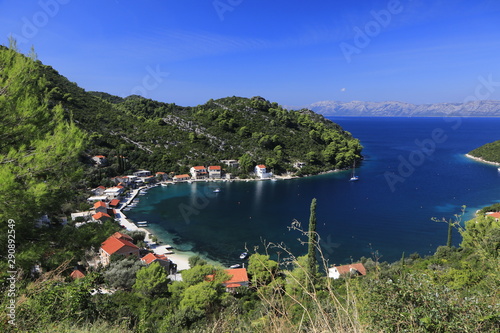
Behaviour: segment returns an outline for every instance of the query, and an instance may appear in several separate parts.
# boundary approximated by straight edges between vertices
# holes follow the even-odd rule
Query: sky
[[[115,0],[0,0],[0,44],[8,45],[9,36],[15,37],[20,52],[27,53],[33,46],[40,60],[88,91],[101,91],[123,97],[133,94],[188,107],[202,104],[209,100],[230,96],[260,96],[284,106],[301,106],[324,100],[351,101],[398,101],[419,104],[447,102],[459,103],[471,99],[485,99],[500,100],[500,1],[496,0],[312,0],[308,1],[298,0],[145,0],[137,1]]]

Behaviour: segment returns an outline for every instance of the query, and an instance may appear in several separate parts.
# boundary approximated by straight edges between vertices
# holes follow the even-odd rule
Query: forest
[[[301,174],[310,174],[336,168],[345,168],[361,157],[361,143],[337,125],[308,110],[289,111],[260,97],[247,98],[231,97],[211,101],[195,107],[182,107],[134,96],[123,98],[95,92],[86,92],[37,60],[34,51],[27,56],[17,53],[14,41],[8,47],[0,47],[0,177],[0,236],[2,247],[0,262],[1,307],[0,328],[3,332],[376,332],[497,332],[500,328],[500,226],[497,219],[481,214],[463,224],[460,213],[449,221],[437,221],[459,230],[462,240],[458,248],[448,245],[437,248],[434,255],[423,258],[415,252],[394,263],[382,262],[376,252],[369,258],[358,258],[367,270],[366,276],[346,275],[339,279],[327,278],[329,263],[323,259],[321,237],[315,231],[315,201],[311,205],[310,221],[295,222],[293,232],[309,247],[308,256],[296,257],[282,245],[265,243],[251,251],[247,266],[249,285],[227,293],[222,284],[229,277],[225,270],[198,257],[190,258],[190,268],[181,272],[182,281],[169,279],[164,269],[157,264],[145,265],[126,257],[112,256],[110,265],[88,270],[84,278],[72,279],[69,273],[95,255],[102,242],[121,229],[117,222],[89,223],[77,228],[71,223],[63,224],[61,218],[83,206],[88,189],[115,175],[139,168],[155,171],[182,172],[192,165],[217,162],[222,158],[247,159],[249,167],[255,163],[266,163],[278,173],[292,170],[295,161],[307,162],[305,169],[295,170]],[[89,160],[95,153],[117,158],[103,171],[91,165]],[[46,214],[50,221],[48,226],[40,227],[40,218]],[[141,234],[130,234],[136,244],[141,247]],[[499,211],[493,205],[483,212]],[[279,260],[274,259],[276,251],[282,253]],[[112,290],[107,294],[96,290]]]
[[[488,143],[469,152],[469,155],[479,158],[480,158],[486,161],[491,162],[500,163],[500,140],[489,143]]]

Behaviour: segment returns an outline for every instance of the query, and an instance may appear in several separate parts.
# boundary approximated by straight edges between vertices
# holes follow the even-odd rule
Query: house
[[[208,174],[209,178],[214,179],[220,179],[221,177],[221,166],[209,166],[208,169]]]
[[[147,265],[149,265],[154,262],[159,262],[160,266],[164,267],[167,272],[169,272],[172,267],[172,263],[170,259],[164,255],[163,254],[149,253],[148,254],[141,258],[141,261]]]
[[[487,213],[487,216],[494,217],[492,218],[496,219],[496,221],[499,221],[500,219],[500,212],[494,212],[490,213]]]
[[[335,266],[328,269],[328,277],[335,279],[337,279],[341,277],[342,276],[357,276],[361,275],[362,276],[366,275],[366,270],[362,263],[358,263],[354,264],[339,266]]]
[[[104,192],[105,195],[107,196],[108,200],[116,199],[117,198],[123,193],[124,189],[121,185],[120,187],[116,186],[118,187],[113,187],[107,188]]]
[[[84,278],[85,276],[85,274],[79,269],[75,269],[70,275],[71,278],[75,280],[76,279]]]
[[[186,181],[191,179],[191,176],[188,174],[180,174],[182,175],[177,175],[173,177],[173,181],[175,182],[182,181]]]
[[[295,162],[293,165],[295,168],[300,169],[304,167],[305,165],[306,167],[306,163],[304,162],[302,162],[298,161],[300,162]]]
[[[78,219],[85,221],[86,221],[90,220],[93,214],[89,211],[85,211],[83,212],[79,212],[71,213],[71,219],[74,221]]]
[[[164,172],[156,172],[156,179],[159,181],[166,181],[168,178],[166,173]]]
[[[105,190],[106,190],[106,187],[105,187],[101,185],[96,188],[92,190],[93,195],[96,196],[101,196],[103,195]]]
[[[107,220],[112,219],[112,218],[109,214],[101,212],[95,213],[97,214],[92,215],[92,219],[97,222],[97,221],[102,222],[106,221]]]
[[[255,167],[254,171],[257,177],[258,177],[261,179],[271,178],[272,177],[272,173],[268,173],[266,169],[266,166],[262,164],[260,164]]]
[[[190,168],[190,173],[193,179],[205,179],[208,177],[208,173],[206,168],[203,166],[195,166]]]
[[[102,155],[97,155],[92,157],[92,161],[97,165],[95,166],[103,166],[107,165],[107,161],[108,163],[106,156]]]
[[[110,263],[110,259],[111,255],[116,254],[127,256],[133,256],[139,258],[139,249],[136,245],[132,243],[132,239],[130,236],[117,232],[104,241],[101,245],[99,252],[101,260],[102,265],[106,266]]]
[[[117,208],[120,204],[120,200],[118,199],[112,199],[109,203],[109,207]]]
[[[148,177],[152,175],[151,171],[145,170],[140,170],[135,172],[134,171],[133,175],[140,178],[144,177]]]
[[[221,160],[220,162],[225,164],[229,167],[234,168],[239,168],[239,164],[238,160]]]
[[[249,280],[246,268],[239,268],[235,269],[226,269],[225,272],[231,277],[226,281],[222,284],[226,287],[226,292],[235,292],[236,288],[241,287],[248,287],[249,283]],[[206,279],[210,281],[214,279],[214,275],[208,275]]]
[[[102,212],[103,213],[107,213],[107,204],[103,201],[98,201],[94,203],[93,207],[96,213]]]

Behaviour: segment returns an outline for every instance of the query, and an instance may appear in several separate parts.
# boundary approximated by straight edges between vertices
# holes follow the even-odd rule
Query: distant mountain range
[[[349,102],[329,101],[322,101],[314,103],[305,107],[323,115],[328,116],[406,116],[455,116],[478,117],[500,117],[500,101],[486,100],[480,100],[466,103],[449,103],[427,104],[416,105],[408,103],[392,101],[382,102],[373,102],[353,101]],[[298,109],[295,107],[289,107],[292,109]]]

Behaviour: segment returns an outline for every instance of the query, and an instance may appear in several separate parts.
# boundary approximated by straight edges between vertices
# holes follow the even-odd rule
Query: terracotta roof
[[[183,175],[177,175],[173,177],[175,178],[191,178],[191,176],[187,174],[181,174]]]
[[[106,156],[102,155],[97,155],[93,157],[102,158],[106,158]]]
[[[105,187],[101,185],[101,186],[96,187],[99,189],[106,189],[106,187]]]
[[[237,288],[241,286],[241,285],[237,283],[234,283],[226,285],[226,288]]]
[[[105,213],[99,212],[95,214],[91,217],[95,220],[100,220],[102,218],[111,218],[111,216]]]
[[[151,263],[155,261],[156,260],[162,260],[166,261],[170,260],[164,255],[151,253],[149,253],[140,259],[148,265]]]
[[[221,170],[221,166],[209,166],[208,169],[211,170]]]
[[[236,269],[226,269],[225,271],[230,277],[230,279],[224,282],[224,285],[229,288],[239,287],[243,284],[247,284],[249,280],[248,277],[246,268],[240,268]],[[212,273],[211,275],[207,275],[207,280],[211,281],[214,279],[214,275]]]
[[[110,236],[108,239],[101,244],[101,248],[107,253],[111,255],[115,253],[121,249],[125,247],[129,247],[133,250],[138,250],[138,247],[132,243],[127,240]]]
[[[118,206],[120,202],[120,200],[118,199],[114,199],[110,201],[109,206]]]
[[[351,272],[351,269],[353,269],[357,271],[362,275],[366,275],[366,270],[362,263],[358,263],[354,264],[340,266],[337,266],[335,267],[341,275],[343,274],[347,274]]]
[[[105,202],[101,201],[96,201],[98,202],[95,202],[93,207],[96,208],[101,208],[99,207],[107,208],[107,206]]]
[[[161,174],[165,174],[165,172],[156,172],[157,175]]]
[[[194,166],[193,169],[198,170],[203,170],[206,168],[203,166]]]
[[[84,278],[85,276],[85,274],[79,270],[77,269],[75,269],[70,275],[71,278],[75,279]]]
[[[133,240],[134,239],[130,236],[126,234],[119,232],[115,232],[114,234],[110,236],[115,238],[127,240],[127,241],[132,242]]]
[[[261,164],[262,165],[257,165],[258,168],[264,169],[267,167],[265,165]]]
[[[500,212],[495,212],[487,215],[490,216],[494,218],[500,218]]]

